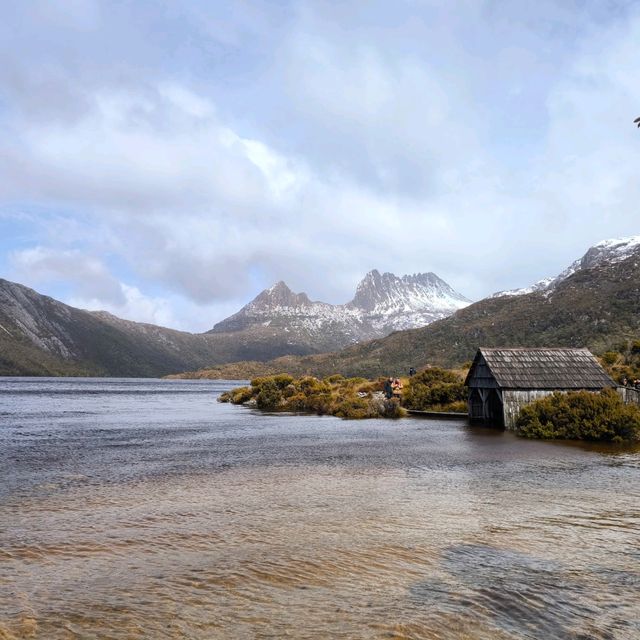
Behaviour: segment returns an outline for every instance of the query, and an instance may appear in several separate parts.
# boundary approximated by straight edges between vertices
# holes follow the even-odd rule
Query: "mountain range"
[[[0,375],[65,375],[156,376],[199,369],[188,377],[244,377],[271,372],[363,375],[368,376],[398,373],[428,364],[455,365],[470,359],[478,346],[587,346],[597,353],[640,335],[640,236],[599,242],[560,274],[519,290],[502,292],[472,304],[432,273],[400,277],[372,270],[358,285],[354,298],[343,306],[311,301],[305,293],[294,294],[282,281],[258,295],[253,301],[206,333],[194,334],[121,319],[110,314],[76,309],[18,284],[0,279]]]
[[[449,317],[420,328],[396,332],[386,337],[351,346],[338,352],[304,357],[284,357],[266,363],[244,362],[194,373],[188,377],[248,377],[278,372],[297,374],[327,375],[336,372],[346,375],[374,376],[404,373],[411,366],[418,367],[429,365],[455,366],[470,360],[478,346],[529,347],[587,347],[598,354],[640,336],[640,235],[628,238],[604,241],[591,248],[559,275],[525,289],[500,293],[465,307]]]
[[[288,332],[292,343],[308,345],[308,353],[336,350],[350,344],[384,336],[394,331],[418,327],[448,316],[472,302],[455,291],[433,272],[399,277],[391,273],[382,274],[373,269],[358,285],[353,300],[343,306],[311,301],[305,293],[296,294],[282,281],[261,293],[252,301],[235,314],[219,323],[209,332],[214,334],[233,333],[249,334],[266,330]]]
[[[0,279],[0,375],[57,375],[158,376],[208,366],[243,360],[263,361],[286,355],[303,355],[336,350],[361,341],[384,336],[395,330],[421,326],[448,315],[471,303],[432,272],[401,277],[373,270],[359,283],[353,300],[345,305],[312,302],[305,293],[294,294],[283,281],[264,291],[237,313],[217,324],[208,333],[196,334],[125,320],[103,311],[91,312],[74,308],[19,284]]]

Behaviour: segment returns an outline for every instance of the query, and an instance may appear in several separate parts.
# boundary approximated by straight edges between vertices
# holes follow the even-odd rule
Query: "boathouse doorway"
[[[499,389],[495,388],[481,389],[483,388],[471,388],[469,396],[469,415],[472,421],[477,422],[481,422],[488,425],[504,428],[504,411],[502,397]]]

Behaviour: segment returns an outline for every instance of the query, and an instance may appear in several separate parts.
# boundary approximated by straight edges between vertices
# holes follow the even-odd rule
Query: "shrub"
[[[620,354],[613,351],[609,351],[602,354],[601,359],[604,365],[608,365],[610,366],[616,363],[620,356]]]
[[[368,381],[355,385],[354,391],[358,393],[366,393],[370,395],[375,392],[382,391],[384,384],[383,380],[382,384],[378,381]]]
[[[367,383],[367,385],[370,381],[365,378],[359,377],[351,377],[353,378],[348,378],[344,381],[348,386],[353,387],[359,386],[359,385]]]
[[[361,398],[357,396],[353,395],[344,398],[334,405],[332,413],[340,417],[354,419],[360,419],[377,417],[378,413],[369,401],[365,398]]]
[[[292,397],[297,394],[297,390],[295,384],[292,383],[288,385],[283,389],[282,390],[282,395],[284,399],[288,399]]]
[[[326,382],[311,376],[306,376],[296,381],[295,385],[298,390],[306,394],[317,393],[330,393],[331,389],[330,385]]]
[[[280,391],[294,382],[294,378],[287,374],[278,374],[278,375],[263,377],[259,377],[251,380],[251,386],[258,389],[262,388],[266,383],[275,385]]]
[[[297,393],[284,402],[283,409],[286,411],[316,413],[319,415],[330,413],[331,407],[331,395],[328,393],[310,393],[312,394]]]
[[[614,390],[605,390],[599,394],[585,391],[562,393],[557,392],[524,407],[521,411],[516,423],[516,428],[519,435],[530,438],[557,439],[568,439],[619,442],[640,440],[640,407],[633,405],[625,405]]]
[[[418,373],[411,378],[404,392],[404,403],[407,408],[417,410],[427,410],[454,411],[459,410],[460,403],[466,402],[467,392],[460,377],[454,372],[438,368],[429,368]]]
[[[613,379],[620,383],[625,379],[632,381],[640,378],[640,340],[633,340],[615,346],[600,356],[600,361]]]
[[[230,392],[230,400],[232,404],[243,404],[251,399],[253,395],[253,391],[250,387],[246,387],[246,386],[235,389]]]
[[[380,411],[380,415],[385,418],[390,418],[394,419],[399,418],[405,415],[406,411],[401,407],[399,400],[395,398],[387,399],[385,398],[383,402],[382,410]]]
[[[295,412],[303,412],[307,411],[307,396],[302,393],[297,393],[287,398],[283,407],[286,411]]]
[[[256,397],[256,404],[259,409],[267,411],[272,411],[278,408],[282,400],[282,395],[275,381],[271,379],[265,379],[260,385],[260,389]]]
[[[275,384],[279,390],[283,390],[294,382],[294,378],[290,375],[286,374],[281,374],[270,377],[270,381],[271,379]]]
[[[253,395],[253,389],[249,387],[241,387],[222,393],[218,398],[218,402],[224,403],[243,404],[251,399]]]
[[[306,411],[315,413],[319,415],[327,414],[331,412],[331,395],[327,393],[319,393],[308,396],[306,406]]]
[[[415,374],[411,379],[411,384],[420,384],[429,386],[436,382],[449,383],[460,382],[460,377],[451,371],[437,367],[430,367]]]

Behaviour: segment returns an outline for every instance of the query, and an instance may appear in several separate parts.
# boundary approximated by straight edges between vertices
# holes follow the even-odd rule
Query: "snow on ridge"
[[[538,291],[546,290],[556,278],[546,277],[529,286],[521,288],[496,292],[490,296],[491,298],[506,297],[510,297],[529,294]]]
[[[589,248],[583,256],[572,263],[557,276],[545,278],[527,287],[494,293],[490,298],[517,296],[537,292],[549,293],[560,283],[581,269],[589,269],[605,263],[612,264],[623,261],[640,249],[640,235],[608,239],[601,241]]]
[[[625,252],[638,246],[640,246],[640,235],[602,240],[591,248],[606,248],[615,250],[616,252],[621,249]]]

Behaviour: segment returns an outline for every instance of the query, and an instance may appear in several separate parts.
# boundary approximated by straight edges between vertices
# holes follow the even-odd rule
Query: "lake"
[[[0,378],[0,639],[270,638],[515,639],[640,639],[640,450],[528,441],[500,431],[468,426],[466,422],[419,419],[346,421],[331,417],[271,415],[216,402],[217,395],[237,383],[215,381]]]

